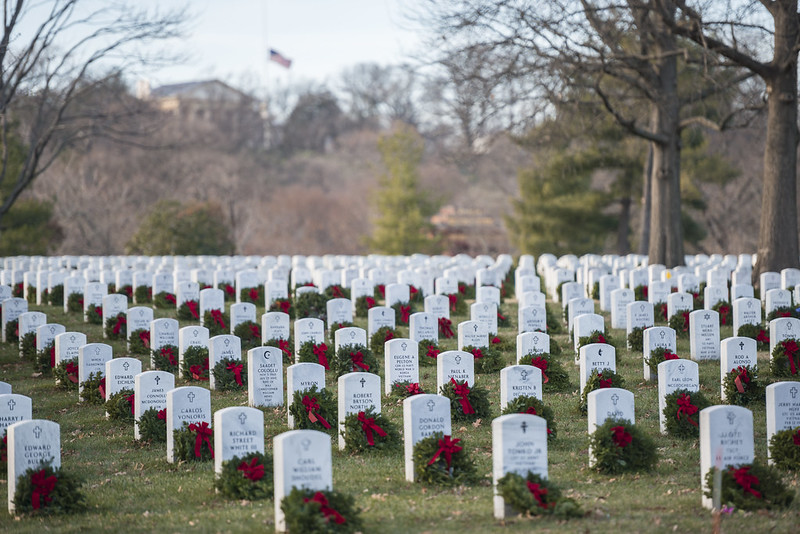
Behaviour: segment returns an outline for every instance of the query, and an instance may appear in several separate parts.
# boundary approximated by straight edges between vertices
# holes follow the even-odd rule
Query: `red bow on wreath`
[[[456,294],[449,294],[448,297],[449,301],[450,309],[451,312],[455,312],[457,304],[458,298]]]
[[[498,344],[502,343],[502,340],[498,337],[496,336],[491,339],[491,344]]]
[[[165,300],[170,304],[171,304],[175,305],[177,301],[176,302],[176,297],[172,294],[171,293],[167,293],[165,296]]]
[[[318,421],[327,429],[331,429],[331,425],[319,414],[320,406],[318,403],[316,398],[312,397],[304,396],[302,402],[307,412],[309,419],[312,423],[316,423]]]
[[[235,381],[239,386],[243,386],[242,378],[241,374],[243,369],[243,364],[237,364],[234,362],[230,362],[226,367],[226,369],[233,372]]]
[[[226,329],[227,327],[225,323],[224,318],[221,311],[217,309],[213,309],[209,311],[213,321],[217,323],[222,329]]]
[[[545,488],[537,484],[527,480],[527,487],[537,501],[539,507],[547,509],[548,508],[555,506],[555,503],[545,503],[543,498],[548,492],[547,488]]]
[[[759,479],[755,476],[749,473],[750,466],[745,466],[737,469],[733,467],[729,468],[736,483],[740,485],[744,492],[753,494],[757,498],[762,498],[761,493],[751,487],[759,484]]]
[[[230,284],[224,284],[223,289],[224,287],[224,290],[228,296],[233,296],[235,295],[235,291],[234,287]]]
[[[744,393],[745,389],[744,385],[750,383],[750,378],[745,367],[739,366],[736,368],[731,370],[731,373],[735,374],[734,383],[739,393]]]
[[[199,319],[199,310],[197,301],[193,300],[190,300],[185,302],[186,305],[190,312],[190,313],[195,320]]]
[[[161,356],[167,358],[171,366],[177,366],[178,362],[171,348],[161,348],[160,351]]]
[[[439,332],[443,335],[445,339],[450,339],[455,335],[451,327],[452,321],[444,317],[440,317],[438,320]]]
[[[365,412],[362,411],[357,414],[358,421],[362,423],[362,429],[364,432],[369,446],[374,446],[374,440],[373,431],[377,433],[379,436],[384,437],[388,434],[379,426],[375,422],[374,418],[367,418]]]
[[[94,309],[94,311],[98,316],[102,318],[103,315],[102,306],[96,306]]]
[[[439,449],[437,451],[429,461],[427,465],[432,465],[437,460],[440,455],[443,455],[448,470],[451,469],[452,461],[452,455],[457,452],[461,451],[462,447],[456,445],[461,439],[451,439],[451,436],[445,435],[442,439],[438,440]]]
[[[415,395],[424,393],[419,384],[420,383],[411,383],[405,386],[407,391],[410,395]]]
[[[100,392],[102,398],[105,399],[106,397],[106,392],[105,388],[106,384],[106,379],[107,378],[103,377],[100,382],[100,383],[98,387],[98,391]]]
[[[599,333],[597,338],[597,342],[600,343],[606,343],[606,340],[602,333]]]
[[[683,319],[684,319],[682,327],[682,331],[687,332],[688,332],[690,324],[690,312],[686,311],[682,312]]]
[[[411,311],[411,306],[409,305],[402,305],[402,303],[399,307],[401,318],[400,317],[401,323],[406,324],[409,322],[409,319]]]
[[[258,339],[262,338],[261,337],[261,331],[259,325],[255,324],[252,324],[248,326],[252,337]]]
[[[441,350],[437,349],[433,346],[429,346],[427,352],[426,351],[426,356],[431,358],[436,359],[441,352]]]
[[[190,368],[190,373],[193,379],[198,380],[208,380],[208,376],[204,376],[204,367],[200,365],[191,365]]]
[[[364,361],[364,354],[360,351],[355,352],[350,352],[350,355],[353,366],[353,371],[356,371],[358,367],[365,371],[369,371],[369,367]]]
[[[194,452],[196,458],[201,458],[201,451],[203,442],[205,442],[211,454],[212,459],[214,457],[214,453],[210,439],[212,436],[212,430],[207,422],[204,421],[199,424],[191,423],[188,428],[190,432],[196,433],[196,436]]]
[[[54,344],[53,344],[50,349],[50,367],[53,368],[55,367],[55,348]]]
[[[131,394],[126,397],[126,401],[129,403],[132,416],[133,415],[135,415],[135,394]]]
[[[472,351],[472,353],[475,359],[479,359],[483,357],[484,356],[480,348],[474,348]]]
[[[608,388],[612,387],[612,379],[610,378],[606,379],[602,378],[602,373],[598,373],[599,383],[599,387],[602,388]]]
[[[50,502],[52,499],[49,495],[55,488],[55,486],[58,480],[55,475],[47,476],[45,470],[43,469],[32,474],[31,479],[31,483],[33,488],[32,497],[32,506],[34,510],[38,509]]]
[[[278,348],[288,356],[291,357],[291,351],[289,347],[289,343],[287,340],[279,339],[278,342]]]
[[[280,308],[283,313],[289,314],[289,312],[291,307],[291,303],[288,299],[286,300],[280,300],[279,303]]]
[[[671,353],[669,350],[666,350],[664,354],[664,359],[665,361],[670,360],[674,360],[679,359],[679,355]]]
[[[783,345],[784,352],[789,362],[791,374],[797,374],[797,369],[794,357],[800,348],[794,340],[788,340],[781,342],[782,347]]]
[[[312,498],[304,498],[304,503],[313,502],[320,503],[320,511],[326,519],[326,521],[330,521],[331,519],[338,524],[342,524],[346,522],[345,518],[337,511],[329,506],[328,500],[325,497],[321,492],[316,492]]]
[[[506,321],[506,317],[500,314],[499,310],[497,313],[497,317],[498,321]]]
[[[262,479],[265,473],[265,466],[258,463],[258,457],[253,457],[250,463],[243,461],[241,463],[237,468],[237,470],[242,471],[244,477],[254,482]]]
[[[376,303],[375,299],[373,297],[365,296],[365,302],[368,310],[374,307],[375,307]]]
[[[612,433],[612,439],[618,447],[623,448],[629,445],[632,441],[632,436],[627,432],[623,426],[617,426],[611,428]]]
[[[162,409],[157,411],[157,417],[158,419],[166,421],[166,409]]]
[[[719,312],[722,326],[727,324],[727,320],[730,313],[730,307],[725,305],[721,305],[719,308]]]
[[[677,400],[678,409],[676,415],[676,419],[680,420],[681,413],[685,414],[685,418],[693,425],[697,427],[698,425],[690,416],[698,412],[698,407],[692,404],[690,395],[683,393]]]
[[[384,342],[389,341],[392,339],[394,339],[394,334],[391,330],[387,330],[385,336]]]
[[[127,322],[125,316],[121,314],[116,317],[116,322],[113,328],[113,334],[115,335],[119,335],[123,326],[126,326]]]
[[[248,295],[251,301],[256,302],[258,302],[259,298],[259,293],[258,289],[254,288],[251,288]]]
[[[324,367],[327,371],[329,368],[329,364],[326,355],[328,349],[325,343],[321,343],[318,345],[313,345],[313,354],[318,357],[318,363]]]
[[[770,339],[765,330],[761,328],[756,338],[756,341],[760,343],[769,344],[770,340]]]
[[[473,414],[476,412],[469,401],[469,397],[470,389],[466,383],[462,384],[458,384],[452,376],[451,378],[451,382],[454,386],[454,392],[459,398],[461,404],[462,410],[464,414]]]
[[[149,330],[145,330],[141,332],[140,331],[139,337],[141,341],[145,348],[149,349],[150,347],[150,332]]]
[[[66,370],[68,380],[74,383],[78,383],[78,374],[79,370],[78,365],[71,361],[68,361],[65,365],[65,372]]]
[[[546,371],[548,367],[548,363],[546,359],[540,356],[535,356],[537,357],[532,358],[531,365],[540,369],[542,373],[543,383],[548,383],[549,379],[546,374]]]
[[[800,446],[800,428],[798,428],[798,429],[793,435],[793,441],[794,445],[799,446]]]

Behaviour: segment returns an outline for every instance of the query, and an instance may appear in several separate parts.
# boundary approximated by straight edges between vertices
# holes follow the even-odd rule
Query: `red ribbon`
[[[721,305],[719,308],[720,317],[722,326],[727,324],[727,319],[729,315],[730,311],[730,307],[725,305]]]
[[[690,395],[683,393],[677,400],[678,409],[676,415],[676,419],[680,420],[681,413],[685,414],[687,420],[693,425],[697,427],[698,425],[690,416],[698,412],[698,407],[692,404]]]
[[[765,330],[761,329],[758,334],[756,338],[757,342],[768,344],[770,341],[770,339]]]
[[[456,445],[461,439],[451,439],[451,436],[445,435],[442,439],[438,440],[439,449],[437,451],[429,461],[427,465],[432,465],[440,455],[443,455],[447,466],[448,470],[451,468],[452,460],[452,454],[461,451],[462,447]]]
[[[116,323],[113,328],[113,334],[117,335],[120,333],[123,326],[126,326],[127,322],[125,316],[121,314],[117,315],[117,319]]]
[[[798,429],[793,435],[793,441],[794,445],[799,446],[800,446],[800,428],[798,428]]]
[[[379,284],[378,286],[378,290],[382,298],[385,298],[385,285],[383,284]]]
[[[102,318],[103,315],[102,306],[96,306],[94,309],[94,311],[98,316]]]
[[[98,390],[100,393],[102,398],[105,399],[106,397],[105,384],[106,386],[106,379],[107,378],[103,377],[100,382],[99,387],[98,385]]]
[[[145,348],[149,349],[150,347],[150,334],[149,330],[145,330],[141,332],[140,331],[139,337]]]
[[[135,413],[134,407],[135,405],[135,394],[132,394],[128,396],[127,395],[126,400],[130,405],[131,414],[134,415]]]
[[[598,376],[600,384],[599,387],[602,388],[608,388],[612,387],[612,380],[611,378],[607,379],[602,378],[602,373],[598,373]]]
[[[665,361],[670,360],[674,360],[679,359],[678,355],[672,353],[667,350],[664,354],[664,359]]]
[[[291,357],[291,349],[290,349],[288,340],[279,339],[278,342],[278,348],[282,351],[288,356]]]
[[[491,344],[498,344],[502,343],[502,340],[498,337],[496,336],[491,339]]]
[[[411,285],[409,287],[410,298],[412,298],[418,293],[418,289],[415,286]]]
[[[439,332],[447,339],[454,337],[454,333],[451,327],[452,321],[444,317],[440,317],[438,320]]]
[[[318,357],[318,364],[323,365],[326,370],[330,369],[329,368],[329,364],[326,355],[326,351],[328,350],[327,346],[323,343],[317,345],[313,345],[313,354]]]
[[[337,511],[329,506],[328,505],[328,501],[321,492],[316,492],[312,499],[304,498],[304,503],[313,502],[320,503],[320,511],[328,523],[331,519],[338,524],[342,524],[346,522],[345,518]]]
[[[739,365],[737,368],[731,370],[731,373],[737,374],[734,380],[734,384],[735,384],[739,393],[744,393],[745,391],[744,384],[748,384],[750,382],[750,378],[747,373],[747,369]]]
[[[449,294],[448,296],[450,308],[451,313],[456,311],[456,309],[458,297],[456,294]]]
[[[527,408],[524,412],[519,412],[521,413],[533,415],[538,415],[534,407],[533,408],[532,406]],[[552,434],[552,429],[548,428],[547,427],[547,432],[548,434]]]
[[[241,386],[243,385],[241,374],[243,369],[243,364],[237,364],[232,362],[227,365],[226,369],[232,371],[234,375],[234,378],[238,385]]]
[[[465,296],[467,287],[465,283],[459,283],[458,286],[458,292]]]
[[[407,392],[411,395],[415,395],[424,393],[419,384],[420,383],[411,383],[405,386]]]
[[[498,321],[506,321],[506,317],[505,317],[499,313],[499,310],[497,313],[497,317]]]
[[[175,304],[176,304],[176,296],[170,293],[166,293],[165,296],[165,300],[169,303],[174,305]]]
[[[797,368],[794,359],[795,354],[796,354],[800,348],[794,340],[788,340],[780,343],[783,347],[785,355],[789,361],[791,374],[797,374]]]
[[[251,288],[249,291],[248,295],[251,301],[255,303],[257,303],[259,299],[259,292],[257,288]]]
[[[350,356],[353,364],[353,371],[356,371],[356,368],[360,368],[365,371],[369,371],[369,366],[363,361],[364,357],[363,353],[360,351],[355,352],[350,352]]]
[[[252,337],[259,339],[261,338],[261,333],[259,325],[255,324],[250,324],[252,325],[249,325],[250,332]]]
[[[158,410],[157,414],[157,418],[161,420],[166,420],[166,408],[164,409]]]
[[[190,313],[194,319],[199,319],[199,313],[198,302],[195,300],[189,300],[185,302],[185,303],[190,312]]]
[[[407,324],[409,321],[410,314],[411,310],[411,306],[409,305],[405,306],[401,304],[399,307],[401,316],[401,321],[402,323]]]
[[[307,395],[303,397],[302,403],[306,409],[309,419],[312,423],[316,423],[318,421],[327,429],[331,429],[331,425],[319,414],[320,406],[317,401],[316,397],[308,397]]]
[[[668,311],[668,307],[667,304],[662,304],[660,310],[664,320],[667,320],[668,318],[668,314],[667,316]]]
[[[429,346],[427,351],[426,356],[431,358],[436,359],[441,352],[442,351],[438,349],[433,346]]]
[[[462,384],[458,384],[452,376],[451,378],[451,382],[454,386],[454,392],[459,398],[461,404],[462,410],[464,414],[474,414],[475,412],[474,408],[471,405],[468,398],[469,397],[470,389],[466,383]]]
[[[210,314],[212,318],[223,330],[227,328],[221,311],[217,309],[210,310]]]
[[[55,348],[54,344],[53,344],[50,349],[50,367],[53,368],[55,367]]]
[[[175,366],[178,364],[177,360],[171,348],[161,348],[160,351],[161,356],[167,358],[171,366]]]
[[[210,439],[212,436],[212,431],[207,422],[203,421],[199,425],[194,423],[189,425],[189,431],[196,433],[196,438],[194,452],[196,458],[201,458],[201,450],[203,442],[206,443],[213,459],[214,453]]]
[[[242,471],[244,477],[254,482],[262,479],[265,473],[265,466],[258,463],[258,457],[253,457],[250,463],[243,461],[241,463],[237,468],[237,470]]]
[[[58,480],[56,476],[52,475],[47,477],[44,469],[32,474],[31,481],[33,487],[32,498],[32,506],[34,510],[38,509],[50,502],[52,499],[49,495],[55,488],[55,486]]]
[[[234,296],[235,294],[235,289],[232,285],[228,284],[223,284],[223,288],[225,292],[228,296]]]
[[[737,484],[741,486],[744,492],[750,493],[757,498],[762,498],[761,493],[751,487],[755,485],[759,484],[759,479],[755,476],[749,473],[750,466],[745,466],[738,469],[733,467],[729,468]]]
[[[472,351],[472,353],[475,359],[479,359],[483,357],[482,350],[481,352],[480,348],[474,348]]]
[[[597,341],[600,343],[606,343],[606,340],[602,333],[600,333],[599,332]]]
[[[285,300],[279,300],[277,301],[280,308],[283,313],[289,314],[289,313],[291,306],[291,302],[287,299],[283,299]]]
[[[336,285],[332,285],[331,288],[332,292],[332,296],[335,298],[341,298],[344,296],[340,287]]]
[[[384,437],[388,434],[379,426],[375,422],[374,418],[367,418],[365,412],[362,411],[357,414],[358,421],[362,423],[362,429],[364,432],[369,446],[374,446],[374,440],[373,431],[377,433],[379,436]]]
[[[542,373],[543,383],[548,383],[549,379],[545,373],[548,367],[548,363],[546,359],[540,356],[536,356],[535,358],[532,358],[531,365],[540,369]]]
[[[203,376],[205,370],[203,366],[199,365],[191,365],[190,370],[191,376],[196,380],[208,380],[208,376]]]
[[[375,298],[368,296],[365,297],[365,301],[367,308],[368,309],[369,309],[373,308],[376,304]]]
[[[78,383],[78,374],[79,370],[78,365],[71,361],[68,361],[65,365],[65,372],[66,370],[68,380],[74,383]]]
[[[611,428],[612,433],[613,431],[612,439],[618,447],[623,448],[629,445],[632,441],[632,436],[627,432],[623,426],[617,426]]]
[[[394,339],[394,332],[391,330],[387,330],[385,336],[384,342],[389,341],[392,339]]]
[[[545,488],[537,484],[527,480],[527,486],[528,490],[532,493],[537,502],[540,507],[546,509],[552,507],[556,504],[554,503],[545,503],[543,498],[548,492],[547,488]]]

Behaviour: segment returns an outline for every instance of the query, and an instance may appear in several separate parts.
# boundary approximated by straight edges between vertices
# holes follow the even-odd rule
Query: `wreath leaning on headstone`
[[[759,379],[756,368],[751,366],[737,366],[725,375],[722,384],[723,390],[728,403],[743,406],[756,402],[763,401],[765,396],[765,387]]]
[[[374,407],[369,407],[367,410],[345,416],[343,436],[345,441],[345,451],[354,452],[378,451],[382,452],[399,450],[401,442],[400,434],[393,422],[381,413],[376,413]]]
[[[83,312],[83,299],[84,301],[83,293],[71,293],[67,298],[67,312]]]
[[[465,346],[462,351],[471,353],[474,357],[474,369],[477,374],[485,374],[494,373],[505,367],[501,352],[493,346],[478,348],[471,346]]]
[[[599,343],[603,343],[611,345],[616,347],[616,343],[610,334],[594,330],[587,336],[582,336],[578,338],[578,349],[583,346],[590,344]]]
[[[269,453],[253,452],[241,457],[236,456],[222,463],[222,469],[214,484],[215,488],[224,496],[231,499],[248,500],[248,501],[268,499],[273,497],[274,488],[273,469],[273,459]]]
[[[628,335],[627,338],[627,346],[631,352],[639,352],[643,350],[643,331],[649,327],[634,327]]]
[[[396,329],[386,326],[382,326],[370,337],[370,347],[377,357],[384,357],[385,342],[395,338],[400,337],[400,333]]]
[[[256,347],[261,346],[261,326],[257,323],[253,321],[245,321],[238,324],[234,329],[233,334],[240,338],[241,342],[241,348],[244,352]]]
[[[179,350],[177,346],[168,344],[152,351],[152,358],[155,369],[170,372],[174,374],[177,373],[179,364]]]
[[[247,367],[241,359],[225,358],[219,361],[212,370],[214,378],[214,386],[216,390],[223,391],[238,391],[247,390]]]
[[[203,324],[209,331],[209,336],[211,337],[219,335],[228,334],[230,322],[229,314],[217,309],[207,310],[204,314]]]
[[[103,313],[102,306],[97,306],[94,304],[89,304],[86,310],[85,316],[86,320],[89,324],[103,324]]]
[[[134,288],[134,301],[138,304],[144,304],[152,302],[152,287],[145,285],[141,285]]]
[[[15,320],[8,321],[5,326],[6,338],[6,342],[10,344],[15,344],[19,342],[18,331],[18,319],[13,319]]]
[[[649,367],[652,378],[657,380],[658,370],[658,365],[664,361],[680,359],[678,355],[671,352],[668,348],[662,347],[657,347],[651,351],[649,357],[645,358],[645,362]]]
[[[102,372],[98,372],[94,373],[90,373],[88,379],[82,383],[82,388],[80,394],[81,398],[85,403],[99,405],[105,403],[105,378]]]
[[[800,426],[783,430],[775,433],[770,440],[769,447],[770,457],[774,464],[779,468],[794,471],[800,470]]]
[[[578,504],[574,499],[562,497],[560,489],[547,479],[529,471],[524,478],[516,473],[508,473],[497,481],[497,492],[512,509],[522,515],[529,516],[552,515],[561,519],[577,518],[583,516],[583,512]]]
[[[151,408],[142,413],[138,422],[140,441],[153,442],[161,443],[166,442],[166,433],[167,429],[166,422],[166,408],[159,410]]]
[[[777,318],[800,318],[800,309],[796,308],[792,306],[787,306],[785,307],[780,307],[776,308],[769,313],[766,317],[766,323],[769,324],[769,322]]]
[[[418,362],[420,366],[436,366],[437,362],[438,356],[442,351],[439,346],[438,342],[429,339],[425,339],[418,342],[418,353],[419,355]]]
[[[264,342],[263,346],[268,346],[277,348],[281,350],[283,357],[283,361],[284,365],[289,365],[294,364],[292,348],[293,346],[292,339],[291,337],[286,340],[278,338],[272,338]]]
[[[80,478],[60,468],[54,468],[49,462],[36,468],[28,468],[17,480],[16,487],[13,498],[15,509],[14,513],[21,516],[32,515],[71,514],[86,510],[86,499],[80,488],[83,482]]]
[[[557,431],[556,424],[554,420],[554,411],[535,396],[521,395],[512,400],[507,403],[506,408],[502,411],[501,415],[512,414],[528,414],[540,416],[546,420],[547,424],[547,431],[548,439],[555,439],[557,435]]]
[[[133,421],[134,417],[134,406],[135,400],[134,391],[129,388],[125,388],[109,396],[105,404],[105,408],[108,415],[109,419],[114,420],[127,422],[128,421]]]
[[[183,356],[182,377],[188,381],[205,381],[209,379],[209,350],[207,347],[195,346],[190,346],[185,349]]]
[[[196,300],[186,300],[177,308],[177,319],[180,321],[197,321],[200,319],[199,310],[199,302]]]
[[[213,430],[207,422],[203,421],[199,423],[188,423],[184,421],[182,427],[173,431],[174,441],[174,456],[176,460],[208,462],[214,458],[213,443]]]
[[[372,351],[360,344],[354,345],[349,344],[340,346],[331,363],[332,369],[336,378],[351,372],[367,372],[375,374],[379,374],[379,364]]]
[[[321,294],[312,291],[308,291],[296,297],[294,306],[295,310],[296,318],[300,319],[305,318],[318,318],[325,321],[327,317],[327,300],[325,296]]]
[[[34,362],[34,370],[45,376],[51,374],[55,365],[55,350],[54,341],[50,341],[41,351],[36,351]]]
[[[127,338],[127,318],[126,313],[122,312],[115,316],[106,318],[105,323],[104,330],[107,338],[113,340],[122,340]]]
[[[800,345],[797,339],[791,338],[777,343],[771,355],[770,369],[772,376],[779,377],[798,378],[800,375]]]
[[[355,310],[355,315],[358,317],[368,317],[368,310],[376,306],[377,304],[376,300],[371,296],[361,296],[356,299]]]
[[[530,365],[539,368],[542,372],[542,377],[543,391],[552,392],[561,392],[570,390],[572,386],[569,380],[569,375],[560,362],[547,353],[538,353],[534,352],[526,355],[521,358],[519,362],[520,365]]]
[[[690,330],[690,324],[689,311],[679,311],[672,315],[669,320],[668,325],[671,328],[675,331],[677,337],[688,338]]]
[[[699,412],[712,405],[702,392],[683,389],[678,389],[665,396],[665,407],[663,412],[667,433],[671,436],[683,438],[699,438]]]
[[[65,361],[61,361],[53,370],[53,374],[55,378],[56,385],[63,389],[74,391],[78,391],[78,382],[79,368],[77,362],[73,360],[67,360]]]
[[[581,394],[579,408],[580,413],[587,414],[588,408],[588,403],[587,398],[589,393],[597,389],[614,387],[615,388],[625,388],[625,379],[610,369],[604,369],[600,370],[594,369],[587,380],[584,388]]]
[[[437,432],[415,443],[413,450],[413,456],[415,472],[415,481],[427,484],[454,485],[469,485],[479,480],[473,461],[459,439],[452,439],[450,435],[445,435],[441,432]]]
[[[399,398],[401,400],[416,395],[425,393],[418,382],[400,381],[392,384],[390,396]]]
[[[305,362],[317,363],[323,366],[326,370],[330,370],[330,362],[334,355],[333,345],[329,346],[324,343],[315,343],[312,339],[301,344],[298,350],[296,360],[298,363]]]
[[[732,319],[732,309],[730,303],[724,300],[722,300],[712,305],[712,310],[718,312],[720,326],[724,326],[730,323]]]
[[[473,385],[472,387],[468,386],[467,381],[456,381],[453,377],[449,381],[442,385],[440,389],[440,394],[450,399],[452,419],[454,421],[473,421],[486,418],[491,415],[488,394],[485,388]]]
[[[240,301],[246,303],[251,303],[257,306],[261,306],[264,304],[261,292],[258,287],[247,287],[241,289],[239,293]]]
[[[402,326],[408,326],[410,321],[410,315],[414,312],[414,308],[412,303],[408,302],[396,302],[390,307],[395,311],[396,323]]]
[[[50,289],[48,292],[47,299],[48,303],[52,306],[63,306],[63,284],[58,284]]]
[[[596,428],[595,432],[590,436],[590,444],[594,461],[593,468],[599,472],[611,474],[638,471],[647,471],[652,469],[658,460],[657,449],[654,441],[634,424],[627,420],[611,418]]]
[[[315,384],[310,389],[294,391],[289,411],[293,416],[295,429],[312,429],[322,431],[334,436],[337,430],[337,403],[332,393],[327,389],[319,390]]]
[[[130,353],[137,355],[146,355],[150,353],[150,333],[149,329],[137,329],[130,333],[128,344]]]
[[[155,308],[160,309],[174,309],[177,303],[175,295],[173,293],[165,291],[161,291],[154,296],[153,301]]]
[[[284,515],[286,528],[288,532],[308,534],[326,534],[345,533],[351,534],[362,531],[362,522],[360,516],[360,510],[355,507],[355,500],[352,496],[332,490],[324,490],[302,489],[294,487],[291,491],[282,501],[280,505]]]
[[[19,341],[20,351],[20,355],[22,359],[31,360],[31,361],[35,358],[36,350],[36,335],[35,331],[30,331],[23,335]]]
[[[735,509],[747,510],[780,509],[788,507],[794,499],[794,492],[784,484],[780,472],[775,468],[758,463],[737,466],[731,466],[723,469],[721,475],[721,505],[731,506]],[[716,468],[712,467],[706,475],[706,497],[712,498],[714,476]]]

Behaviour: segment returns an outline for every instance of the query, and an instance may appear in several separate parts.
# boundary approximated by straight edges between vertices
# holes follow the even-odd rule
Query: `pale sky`
[[[194,16],[187,38],[172,45],[188,54],[190,58],[183,64],[149,73],[148,77],[153,87],[170,83],[216,78],[261,93],[269,87],[309,81],[323,81],[332,79],[346,67],[365,62],[392,64],[408,62],[421,40],[419,35],[409,30],[409,24],[403,17],[403,10],[418,1],[388,0],[192,0],[186,3]],[[267,59],[271,47],[293,61],[289,70]],[[182,4],[174,0],[141,0],[162,7]]]

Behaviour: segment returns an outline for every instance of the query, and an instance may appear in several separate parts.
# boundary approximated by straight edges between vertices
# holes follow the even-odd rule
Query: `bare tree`
[[[118,120],[138,114],[142,110],[134,99],[127,98],[97,106],[98,100],[119,95],[119,91],[105,91],[107,85],[119,83],[121,73],[137,64],[168,59],[162,52],[147,52],[143,47],[153,42],[179,36],[185,16],[184,11],[154,12],[141,8],[134,2],[92,2],[85,0],[54,0],[43,2],[28,0],[4,0],[3,36],[0,44],[0,184],[4,193],[0,199],[0,220],[29,185],[67,148],[96,137],[117,140],[129,139],[135,133],[119,126],[132,122]],[[10,172],[8,146],[13,138],[20,138],[24,146],[24,160],[18,172]]]

